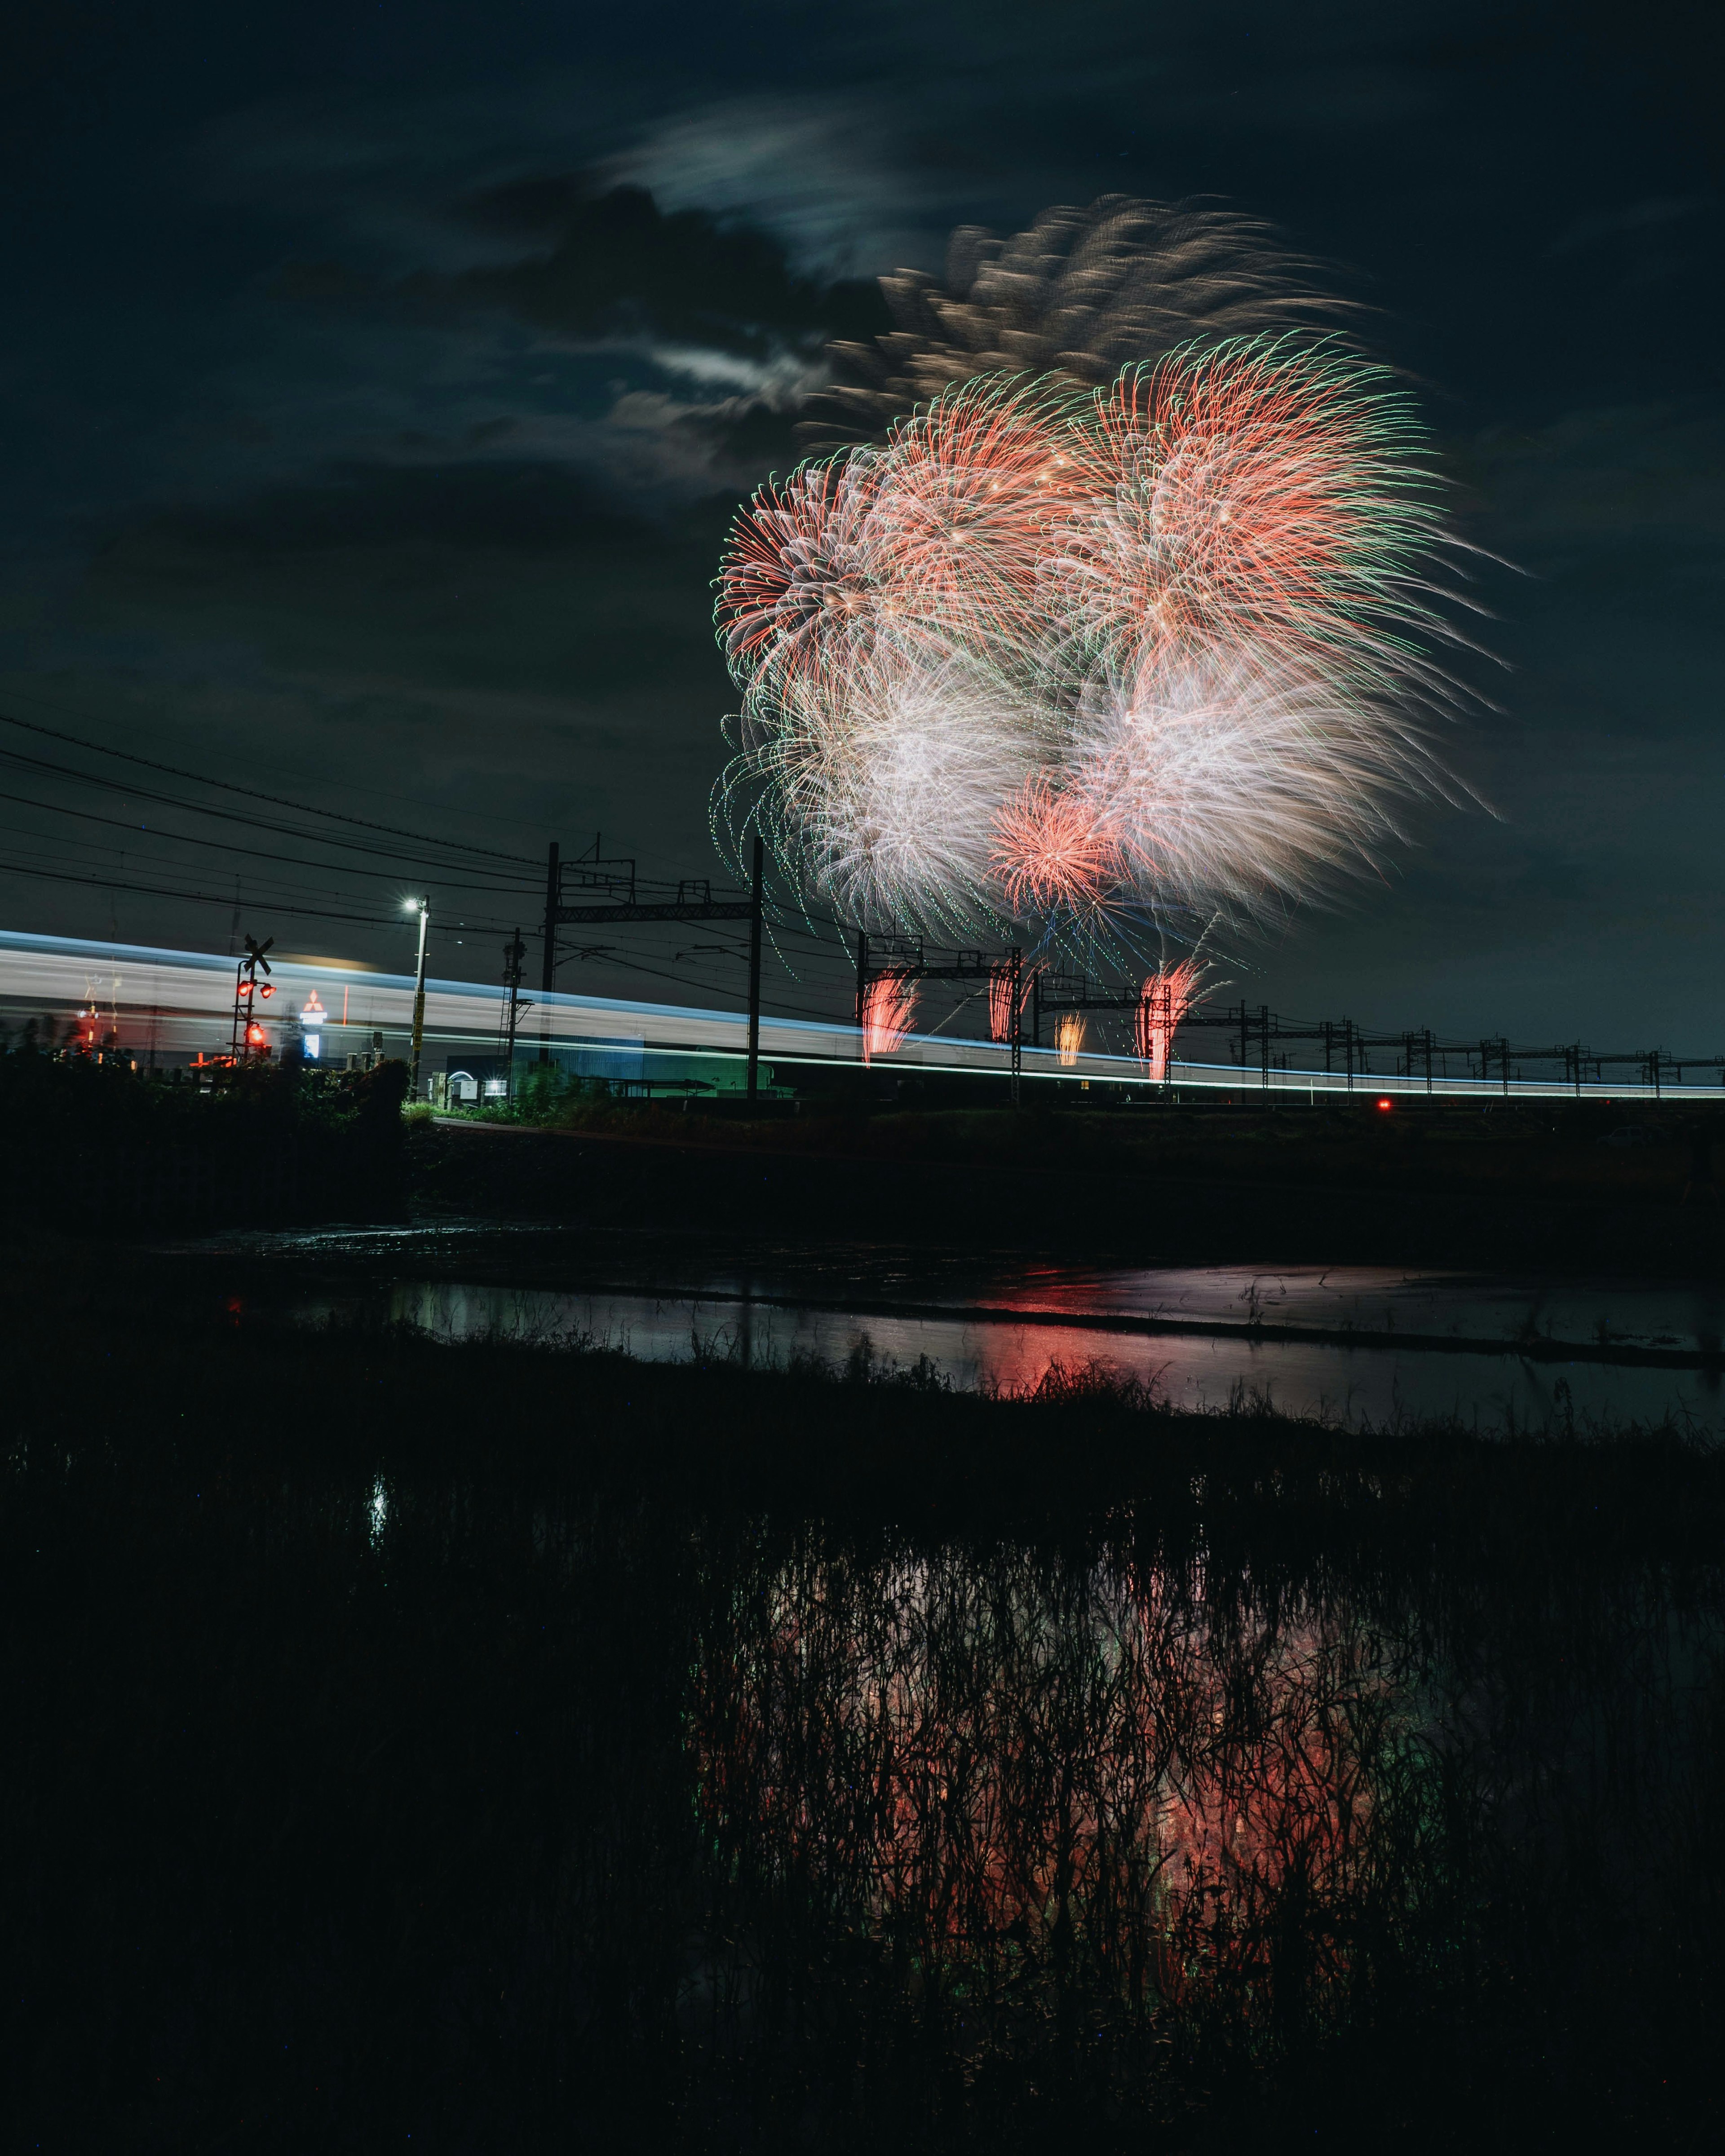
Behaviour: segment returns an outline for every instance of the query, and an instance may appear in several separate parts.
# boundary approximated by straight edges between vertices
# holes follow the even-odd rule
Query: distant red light
[[[1390,1111],[1394,1105],[1391,1098],[1386,1097],[1378,1097],[1375,1103],[1377,1109],[1381,1111]]]
[[[251,1045],[260,1045],[264,1042],[267,1037],[263,1028],[258,1025],[252,1025],[247,1029],[246,1039]]]

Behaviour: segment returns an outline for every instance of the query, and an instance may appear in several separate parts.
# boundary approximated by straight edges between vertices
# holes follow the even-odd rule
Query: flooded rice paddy
[[[285,1274],[255,1288],[272,1308],[308,1322],[341,1318],[405,1323],[449,1341],[488,1337],[609,1348],[649,1361],[730,1359],[758,1368],[798,1362],[922,1368],[961,1390],[1032,1391],[1052,1368],[1098,1368],[1149,1386],[1170,1406],[1215,1410],[1250,1397],[1291,1414],[1363,1426],[1439,1418],[1484,1429],[1592,1426],[1671,1419],[1707,1432],[1725,1420],[1725,1289],[1713,1283],[1521,1279],[1491,1274],[1352,1266],[1142,1268],[930,1257],[858,1248],[814,1258],[774,1253],[747,1267],[712,1265],[698,1250],[673,1255],[616,1239],[595,1250],[578,1238],[540,1235],[501,1245],[445,1243],[428,1270],[423,1240],[297,1291]]]

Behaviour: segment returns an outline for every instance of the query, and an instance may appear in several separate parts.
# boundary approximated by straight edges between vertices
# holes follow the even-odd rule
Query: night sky
[[[720,875],[706,822],[732,692],[712,640],[711,577],[738,495],[798,455],[791,429],[826,337],[875,323],[874,275],[901,264],[937,269],[955,223],[1019,230],[1045,206],[1111,192],[1222,198],[1336,268],[1366,341],[1415,383],[1476,547],[1491,650],[1469,676],[1493,704],[1450,742],[1450,760],[1494,810],[1424,815],[1397,874],[1246,952],[1237,988],[1285,1012],[1630,1046],[1725,1050],[1717,947],[1725,918],[1720,368],[1719,7],[961,5],[942,0],[864,8],[382,4],[86,6],[64,0],[13,22],[0,136],[11,166],[0,572],[0,711],[285,795],[531,857],[593,836],[657,875]],[[406,963],[406,932],[270,916],[258,867],[10,799],[0,803],[0,898],[6,926],[225,949],[228,913],[104,885],[244,886],[244,920],[295,951]],[[685,988],[598,959],[566,967],[564,988],[734,1000],[736,969],[663,938],[639,948]],[[157,811],[7,766],[0,789],[137,823]],[[498,937],[480,927],[440,937],[437,971],[494,978]],[[533,900],[448,894],[438,919],[524,917]],[[100,760],[1,727],[0,747],[97,769]],[[408,886],[329,870],[329,887],[391,903]],[[95,882],[22,876],[20,861]]]

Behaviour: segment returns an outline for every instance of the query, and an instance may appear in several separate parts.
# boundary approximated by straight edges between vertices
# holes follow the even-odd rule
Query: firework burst
[[[806,434],[826,444],[881,436],[896,418],[970,380],[1014,373],[1049,377],[1081,388],[1108,382],[1123,367],[1204,339],[1332,323],[1350,311],[1313,283],[1314,262],[1288,251],[1269,227],[1210,202],[1168,203],[1111,193],[1083,208],[1065,204],[1045,210],[1028,230],[1004,239],[978,226],[960,226],[950,237],[943,280],[905,270],[879,280],[895,326],[873,343],[838,342],[829,352],[836,379],[813,399]]]
[[[1389,378],[1334,345],[1266,338],[1176,352],[1153,367],[1129,367],[1085,398],[1041,379],[997,376],[952,388],[874,445],[843,451],[762,490],[737,524],[720,581],[719,629],[743,697],[739,751],[715,796],[721,823],[765,832],[794,888],[827,898],[864,926],[963,935],[1026,921],[1041,936],[1083,940],[1209,916],[1245,923],[1321,893],[1339,873],[1374,870],[1399,835],[1399,803],[1448,788],[1430,744],[1430,719],[1456,698],[1428,650],[1445,632],[1430,566],[1443,540],[1412,409]]]

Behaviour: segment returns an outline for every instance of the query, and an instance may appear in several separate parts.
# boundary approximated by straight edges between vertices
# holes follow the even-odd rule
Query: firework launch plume
[[[1178,1025],[1194,1001],[1206,969],[1199,961],[1188,960],[1159,968],[1144,981],[1134,1019],[1134,1045],[1137,1056],[1146,1063],[1150,1080],[1159,1086],[1167,1079],[1173,1039]]]
[[[917,988],[916,982],[886,976],[870,983],[865,992],[863,1009],[862,1044],[865,1061],[891,1053],[910,1033],[914,1021]]]
[[[1337,874],[1374,870],[1397,836],[1400,804],[1450,788],[1431,748],[1432,724],[1457,698],[1430,651],[1445,633],[1432,564],[1445,542],[1411,404],[1386,375],[1336,343],[1262,336],[1189,348],[1120,372],[1086,394],[1048,377],[993,374],[949,388],[876,444],[851,447],[762,489],[736,525],[720,578],[719,630],[742,698],[737,753],[715,794],[717,819],[736,837],[760,828],[793,886],[869,927],[963,935],[1024,921],[1043,937],[1103,937],[1131,919],[1159,928],[1204,916],[1245,924],[1322,892]]]

